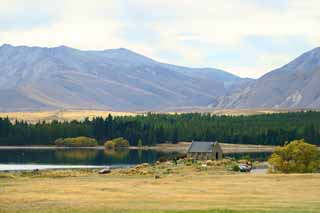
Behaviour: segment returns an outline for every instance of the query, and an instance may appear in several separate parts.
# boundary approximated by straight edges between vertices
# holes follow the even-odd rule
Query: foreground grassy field
[[[20,173],[14,174],[0,173],[0,212],[191,212],[294,212],[320,212],[320,174],[314,174],[300,175],[296,174],[288,175],[264,174],[246,174],[231,172],[217,166],[205,167],[200,165],[194,166],[166,164],[155,166],[142,166],[138,168],[114,170],[110,174],[100,175],[95,171],[82,171],[78,170],[68,171],[50,171],[31,173]]]

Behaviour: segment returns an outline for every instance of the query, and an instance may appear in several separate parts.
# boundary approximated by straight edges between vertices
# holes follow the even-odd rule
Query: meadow
[[[216,166],[204,168],[197,166],[176,166],[165,163],[158,166],[141,166],[136,168],[113,170],[110,174],[100,175],[95,170],[68,170],[46,171],[35,173],[0,173],[0,212],[127,212],[198,212],[202,213],[209,212],[225,213],[256,212],[320,212],[320,174],[248,174],[232,172]],[[155,179],[153,171],[160,175]]]
[[[0,112],[0,117],[9,117],[11,121],[19,120],[20,121],[26,121],[30,123],[35,123],[41,121],[45,121],[49,122],[55,120],[62,121],[83,120],[87,118],[91,119],[95,117],[101,117],[105,118],[110,114],[113,116],[127,116],[132,115],[132,116],[136,115],[136,113],[126,112],[104,111],[100,110],[54,110],[52,111],[46,111],[24,112]]]

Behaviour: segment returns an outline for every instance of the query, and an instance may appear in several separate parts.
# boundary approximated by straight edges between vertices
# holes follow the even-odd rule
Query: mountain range
[[[226,95],[220,98],[219,103],[214,107],[225,108],[320,108],[320,48],[316,48],[303,54],[281,68],[271,71],[255,81],[250,82],[239,86],[232,90]]]
[[[14,46],[5,44],[0,47],[0,111],[27,111],[65,109],[97,109],[121,111],[155,111],[177,109],[184,107],[238,108],[313,108],[320,107],[320,49],[318,48],[304,54],[288,64],[267,74],[256,80],[247,78],[242,78],[222,70],[211,68],[192,68],[162,63],[124,48],[99,51],[84,51],[64,46],[49,48],[21,46]]]
[[[127,111],[150,110],[156,110],[173,107],[206,106],[219,97],[225,95],[228,87],[241,78],[217,69],[196,69],[160,63],[149,58],[123,48],[100,51],[83,51],[63,46],[52,48],[47,48],[20,46],[13,46],[5,44],[0,47],[0,101],[0,111],[22,111],[56,109],[102,109]]]

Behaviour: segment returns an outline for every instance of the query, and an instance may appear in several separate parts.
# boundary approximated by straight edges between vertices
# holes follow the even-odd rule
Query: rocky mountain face
[[[316,48],[300,56],[288,64],[280,68],[270,72],[255,81],[250,81],[243,84],[240,81],[233,85],[235,89],[229,91],[227,95],[220,98],[213,107],[224,108],[320,108],[320,48]]]
[[[199,68],[195,69],[172,65],[167,65],[168,68],[192,77],[204,79],[214,81],[212,82],[218,81],[223,82],[225,87],[226,91],[229,91],[232,86],[242,81],[242,78],[222,70],[210,68]]]
[[[320,47],[312,50],[302,55],[283,67],[270,72],[256,80],[236,76],[222,70],[210,68],[191,68],[161,63],[139,54],[123,48],[100,51],[83,51],[63,46],[52,48],[47,48],[20,46],[1,45],[0,50],[0,111],[27,111],[61,109],[98,109],[124,111],[162,111],[171,109],[204,107],[221,108],[316,108],[320,107]]]
[[[0,50],[0,111],[23,111],[57,109],[99,109],[128,111],[147,110],[156,110],[173,107],[200,106],[208,106],[212,101],[217,102],[218,98],[227,94],[229,88],[242,79],[221,70],[211,69],[196,69],[160,63],[151,59],[126,49],[116,49],[101,51],[83,51],[63,46],[52,48],[47,48],[20,46],[1,45]]]

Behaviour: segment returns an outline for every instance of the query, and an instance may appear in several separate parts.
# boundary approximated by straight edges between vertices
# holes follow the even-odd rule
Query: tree
[[[109,114],[107,118],[105,120],[105,129],[107,137],[108,138],[112,138],[113,136],[113,118],[111,114]]]
[[[67,138],[63,138],[65,139],[58,138],[60,139],[55,140],[55,144],[56,146],[73,147],[89,147],[98,146],[96,139],[91,138],[81,136],[83,137]]]
[[[245,116],[224,116],[199,113],[173,114],[163,114],[151,113],[133,116],[112,116],[110,115],[106,118],[98,117],[81,121],[60,121],[29,123],[22,121],[14,122],[8,118],[0,118],[0,145],[53,145],[56,139],[83,136],[94,138],[101,144],[106,140],[110,140],[114,138],[123,137],[130,141],[131,145],[136,146],[139,139],[143,141],[143,146],[148,146],[166,142],[176,143],[180,141],[205,140],[216,140],[227,143],[250,144],[279,145],[283,145],[283,141],[290,141],[301,138],[305,138],[309,143],[320,145],[320,112],[311,112],[299,112],[259,115]]]
[[[115,150],[120,149],[129,148],[130,145],[128,140],[125,139],[121,137],[117,138],[114,138],[116,139],[106,141],[104,144],[105,149],[117,149]]]
[[[171,141],[172,139],[172,143],[177,144],[178,143],[179,137],[178,128],[175,127],[173,130],[172,137]]]
[[[268,161],[271,164],[273,172],[290,173],[306,173],[315,172],[319,169],[320,165],[320,152],[316,146],[307,143],[303,140],[295,140],[282,147],[277,147],[275,151],[271,156]]]
[[[94,118],[92,122],[93,122],[93,132],[94,136],[97,140],[101,140],[104,139],[105,135],[105,130],[104,119],[101,117],[96,117],[98,118]]]

